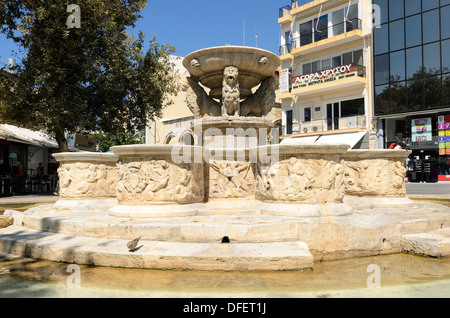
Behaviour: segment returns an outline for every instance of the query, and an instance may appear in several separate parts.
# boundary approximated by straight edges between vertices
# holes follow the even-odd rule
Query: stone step
[[[143,240],[139,242],[136,251],[130,252],[126,246],[127,240],[85,237],[67,235],[58,233],[43,232],[18,226],[11,226],[0,230],[0,253],[10,254],[39,259],[62,262],[102,266],[133,268],[193,270],[244,271],[287,270],[299,270],[313,267],[313,257],[307,245],[303,242],[237,243],[204,243],[151,241]]]
[[[450,255],[450,228],[444,228],[438,230],[432,231],[425,233],[421,233],[404,235],[402,245],[403,251],[407,253],[411,253],[423,256],[429,256],[438,258],[449,257]]]
[[[14,217],[14,224],[19,226],[40,231],[70,235],[98,238],[106,238],[130,240],[139,236],[146,240],[157,241],[164,241],[203,242],[216,243],[221,242],[224,236],[228,236],[232,242],[247,243],[283,241],[298,241],[298,231],[297,220],[287,217],[256,215],[229,215],[207,216],[194,216],[178,218],[163,218],[145,219],[117,218],[104,213],[91,211],[84,213],[56,213],[52,215],[35,213],[27,214],[19,212],[11,212],[11,216]]]

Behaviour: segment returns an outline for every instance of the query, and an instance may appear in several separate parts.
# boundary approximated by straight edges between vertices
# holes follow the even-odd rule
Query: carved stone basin
[[[240,96],[243,100],[252,94],[251,89],[258,85],[269,76],[273,76],[280,63],[278,56],[268,51],[252,47],[232,46],[226,46],[222,47],[216,47],[204,49],[194,52],[185,57],[183,61],[183,66],[206,87],[211,89],[210,96],[216,99],[221,99],[222,93],[223,72],[225,67],[234,66],[239,70],[239,76]]]

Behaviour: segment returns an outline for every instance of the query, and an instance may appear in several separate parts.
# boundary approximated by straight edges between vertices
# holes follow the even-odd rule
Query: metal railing
[[[341,117],[320,119],[318,120],[312,120],[308,122],[302,122],[294,126],[298,126],[298,131],[293,129],[293,133],[308,133],[328,131],[334,130],[354,128],[366,128],[366,119],[365,115],[359,115],[357,116]],[[283,129],[283,133],[287,130]]]
[[[362,30],[362,20],[355,18],[344,22],[332,25],[332,26],[324,28],[320,28],[311,32],[300,34],[300,36],[292,39],[292,42],[287,44],[282,45],[279,47],[279,51],[280,55],[286,54],[291,52],[291,50],[297,48],[329,38],[348,32],[355,30]]]
[[[294,49],[302,46],[321,41],[322,40],[348,32],[358,29],[358,30],[362,30],[362,21],[359,19],[351,19],[351,20],[336,24],[332,26],[315,30],[311,32],[300,34],[300,37],[294,38],[292,41],[292,45]]]
[[[279,18],[281,18],[288,14],[292,9],[292,6],[291,5],[287,5],[285,6],[280,8],[279,11]]]

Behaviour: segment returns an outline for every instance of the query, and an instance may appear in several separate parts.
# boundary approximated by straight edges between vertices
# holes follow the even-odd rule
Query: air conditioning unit
[[[303,131],[302,129],[303,133],[308,133],[309,132],[309,128],[307,127],[303,127]]]
[[[312,128],[313,132],[317,132],[318,131],[318,127],[317,126],[313,126]]]

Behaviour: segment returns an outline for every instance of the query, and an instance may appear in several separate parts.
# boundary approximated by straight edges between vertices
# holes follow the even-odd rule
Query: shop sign
[[[330,82],[341,79],[355,76],[357,75],[358,67],[357,63],[353,63],[344,65],[320,71],[293,77],[292,82],[292,89],[300,88],[323,83]]]
[[[419,119],[413,119],[412,122],[411,126],[412,132],[412,142],[423,142],[432,141],[432,123],[431,118],[423,118]]]
[[[280,92],[281,94],[285,93],[289,93],[289,69],[282,69],[280,75],[280,82],[279,80],[280,86]]]
[[[448,116],[438,116],[438,135],[439,155],[450,155],[450,116],[446,115]]]

